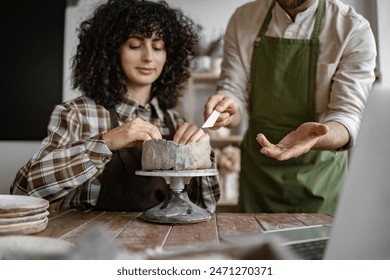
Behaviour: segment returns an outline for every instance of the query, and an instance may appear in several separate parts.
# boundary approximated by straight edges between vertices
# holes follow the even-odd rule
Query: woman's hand
[[[154,139],[161,139],[162,136],[159,130],[156,126],[137,118],[123,124],[123,125],[116,127],[109,131],[103,134],[103,140],[107,146],[111,151],[115,151],[124,148],[129,148],[135,146],[140,143],[146,140]]]
[[[186,122],[179,127],[174,136],[173,141],[179,144],[186,144],[190,142],[209,141],[209,135],[206,133],[200,128],[193,124],[190,124]]]
[[[263,134],[259,133],[256,138],[257,142],[263,147],[260,148],[260,152],[265,155],[278,160],[285,160],[298,157],[306,153],[313,148],[319,139],[328,133],[328,126],[318,123],[313,122],[309,122],[301,125],[295,130],[286,135],[278,144],[271,144],[268,140]]]
[[[240,123],[241,119],[241,112],[238,106],[234,100],[230,97],[221,94],[217,94],[210,97],[204,107],[204,119],[206,120],[211,114],[213,110],[215,110],[221,113],[213,127],[209,128],[210,129],[215,130],[221,127],[228,127],[236,126]]]

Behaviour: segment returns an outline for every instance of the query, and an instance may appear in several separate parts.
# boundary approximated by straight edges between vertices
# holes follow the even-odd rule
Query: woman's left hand
[[[173,141],[179,144],[186,144],[190,142],[209,141],[209,135],[203,131],[204,130],[200,128],[193,124],[192,124],[185,122],[179,127],[174,136]]]

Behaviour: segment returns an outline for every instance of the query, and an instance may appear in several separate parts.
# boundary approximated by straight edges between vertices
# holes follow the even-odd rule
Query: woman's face
[[[120,46],[120,53],[121,65],[125,75],[127,87],[129,88],[149,86],[159,77],[166,61],[166,53],[164,41],[153,34],[151,38],[145,38],[141,35],[133,34]]]

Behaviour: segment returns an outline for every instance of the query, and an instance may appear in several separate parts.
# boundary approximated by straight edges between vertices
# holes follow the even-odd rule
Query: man
[[[224,60],[217,94],[209,98],[205,106],[204,117],[209,116],[214,109],[221,113],[213,129],[225,126],[231,127],[236,126],[245,120],[248,112],[248,128],[241,145],[241,163],[239,209],[245,212],[334,212],[347,167],[347,150],[354,146],[367,98],[375,78],[374,72],[376,55],[375,40],[368,22],[350,7],[336,0],[263,0],[250,2],[237,9],[229,21],[224,40]]]

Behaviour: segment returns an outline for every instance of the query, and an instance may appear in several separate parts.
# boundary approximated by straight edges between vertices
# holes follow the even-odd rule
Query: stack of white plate
[[[49,206],[49,202],[45,199],[27,196],[17,195],[0,195],[0,235],[14,235],[33,234],[42,231],[47,227],[48,221],[47,217],[49,213],[47,210]]]

